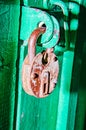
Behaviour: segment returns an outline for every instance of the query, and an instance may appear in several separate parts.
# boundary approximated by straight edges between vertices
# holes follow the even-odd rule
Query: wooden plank
[[[11,4],[6,5],[4,4],[0,4],[0,129],[2,130],[4,129],[9,130],[7,129],[12,130],[13,128],[13,122],[14,112],[15,94],[15,90],[16,72],[16,62],[17,56],[18,38],[19,20],[19,6],[15,5],[9,5]]]

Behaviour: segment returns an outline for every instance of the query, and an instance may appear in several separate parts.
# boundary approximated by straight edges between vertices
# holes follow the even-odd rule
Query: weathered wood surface
[[[68,51],[63,54],[62,52],[58,57],[60,66],[60,70],[59,77],[57,85],[55,89],[48,97],[41,99],[36,98],[26,94],[22,88],[21,73],[22,66],[24,58],[25,57],[27,52],[25,46],[22,45],[20,48],[20,54],[19,71],[19,75],[18,92],[18,101],[17,112],[16,125],[16,129],[19,130],[31,130],[66,130],[68,119],[68,112],[69,102],[70,90],[70,86],[72,71],[73,60],[74,52]],[[37,51],[39,52],[43,49],[41,47],[41,49],[37,47]],[[21,31],[20,29],[20,33],[24,31],[23,30]],[[22,20],[21,22],[23,22]],[[30,20],[29,22],[31,22]],[[26,24],[25,26],[27,26]],[[28,27],[27,28],[28,30]]]
[[[79,19],[80,20],[79,24],[78,37],[76,34],[76,30],[70,32],[70,43],[76,44],[75,53],[71,51],[68,51],[58,57],[60,65],[60,73],[57,86],[52,94],[46,98],[42,99],[38,99],[34,97],[30,96],[26,94],[25,93],[22,88],[21,75],[21,70],[24,57],[26,54],[27,47],[21,46],[20,49],[19,66],[16,66],[17,54],[18,47],[19,19],[19,11],[20,13],[19,5],[17,5],[18,1],[16,0],[11,4],[9,4],[11,0],[7,0],[8,5],[6,5],[6,0],[4,4],[0,4],[0,130],[13,130],[13,125],[16,130],[84,130],[86,129],[85,125],[86,119],[86,75],[85,77],[86,71],[86,20],[83,20],[84,15],[85,17],[86,11],[85,0],[84,1],[80,11],[81,11]],[[42,50],[39,48],[36,49],[39,53]],[[16,75],[16,71],[17,67],[19,70],[17,74]],[[70,19],[71,21],[71,18],[76,16],[73,15]],[[0,1],[0,3],[3,3],[3,1]],[[19,79],[15,80],[17,79],[19,75]],[[14,111],[14,107],[16,108]]]
[[[18,38],[19,20],[19,6],[15,5],[8,4],[8,5],[5,4],[0,4],[0,130],[12,130],[13,128],[13,124],[14,110],[15,96],[15,92],[16,70],[16,66],[17,54],[18,42]],[[1,2],[3,3],[5,1]]]

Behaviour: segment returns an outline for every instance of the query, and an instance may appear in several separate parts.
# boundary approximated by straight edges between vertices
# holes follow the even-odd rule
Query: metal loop
[[[29,62],[33,62],[32,61],[35,56],[35,54],[36,42],[39,36],[45,32],[46,30],[46,28],[44,27],[39,27],[33,31],[28,41],[28,52]],[[30,49],[29,50],[29,48],[30,48]]]

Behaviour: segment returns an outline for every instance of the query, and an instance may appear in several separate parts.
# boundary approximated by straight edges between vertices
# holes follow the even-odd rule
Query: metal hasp
[[[27,40],[30,35],[31,35],[32,31],[36,28],[42,23],[44,23],[46,26],[46,32],[42,35],[40,43],[36,45],[38,45],[41,46],[46,49],[49,48],[53,47],[58,43],[60,35],[60,26],[58,20],[53,16],[42,10],[34,8],[26,7],[22,7],[22,15],[21,20],[22,18],[21,22],[22,20],[21,24],[21,28],[20,39],[25,41],[27,44]],[[29,27],[29,31],[28,29]]]
[[[53,48],[48,48],[47,50],[42,52],[43,53],[40,53],[35,56],[36,44],[36,42],[39,36],[45,32],[46,28],[44,27],[39,27],[33,31],[28,41],[28,54],[25,59],[23,64],[22,73],[22,79],[23,87],[26,93],[27,93],[36,97],[42,98],[47,96],[53,91],[56,84],[59,70],[59,66],[57,57],[56,56],[53,52]]]
[[[60,45],[58,46],[57,44],[56,49],[57,47],[59,51],[64,51],[68,50],[70,45],[69,44],[69,31],[68,18],[68,10],[67,6],[63,1],[59,0],[60,1],[54,0],[49,0],[50,5],[49,3],[48,5],[48,8],[51,10],[55,10],[53,11],[57,12],[58,8],[55,7],[60,7],[63,13],[64,19],[64,23],[65,37],[65,43],[63,48],[63,44],[62,46]]]
[[[55,43],[56,47],[55,45],[55,50],[61,51],[62,52],[66,51],[70,48],[69,35],[69,23],[68,18],[69,16],[68,11],[69,7],[68,6],[67,7],[68,3],[67,1],[66,3],[61,0],[40,0],[42,1],[38,0],[34,1],[35,0],[29,1],[31,0],[25,0],[27,1],[24,0],[24,5],[31,7],[33,7],[42,8],[50,11],[54,11],[58,16],[59,11],[58,13],[58,9],[59,7],[63,14],[62,18],[63,16],[64,24],[63,22],[64,34],[65,42],[63,43],[60,42],[59,44],[57,40],[58,45],[57,43],[57,46]],[[45,48],[46,46],[48,45],[44,43],[43,44]],[[52,43],[51,45],[50,40],[48,46],[50,45],[51,47]],[[60,29],[56,30],[58,31],[58,32],[56,33],[59,34],[60,34],[58,30]],[[35,1],[35,5],[34,3]]]

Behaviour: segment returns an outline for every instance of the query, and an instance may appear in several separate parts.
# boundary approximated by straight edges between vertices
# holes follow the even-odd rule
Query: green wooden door
[[[18,88],[17,96],[18,94],[17,101],[17,105],[16,109],[17,113],[16,118],[16,124],[15,129],[18,130],[57,130],[66,130],[68,121],[69,107],[70,97],[70,93],[71,81],[73,65],[74,57],[74,49],[70,50],[68,50],[65,52],[55,52],[57,55],[59,60],[60,68],[59,76],[57,85],[54,91],[48,97],[41,99],[36,98],[25,93],[22,87],[21,74],[23,61],[27,53],[27,46],[21,45],[19,49],[20,49],[19,59],[19,72],[17,76],[18,77],[19,77],[17,86]],[[41,51],[43,48],[39,46],[37,46],[37,53]],[[73,34],[75,37],[76,32],[76,28],[73,32]],[[21,37],[21,32],[25,32],[20,28],[20,35]],[[76,36],[75,38],[74,36],[73,46],[75,44],[75,40]],[[76,110],[76,104],[75,102],[74,110]],[[26,16],[28,15],[29,11],[28,14],[26,11],[27,14],[25,14]],[[21,23],[22,24],[23,20],[22,18]],[[33,14],[34,16],[32,17],[35,17],[35,14]],[[30,29],[32,25],[30,24]],[[75,115],[73,117],[75,120]],[[29,18],[30,23],[31,23],[30,19]],[[24,23],[23,26],[25,26]],[[74,29],[73,26],[72,29]],[[74,128],[74,123],[73,126]],[[70,35],[72,35],[71,33]],[[22,42],[21,40],[20,42]],[[25,18],[24,19],[25,21]]]
[[[23,46],[23,42],[20,37],[22,20],[21,21],[22,11],[22,7],[24,4],[28,6],[34,3],[28,2],[30,0],[20,1],[17,0],[13,1],[4,1],[6,0],[0,2],[0,130],[57,130],[86,130],[85,124],[86,120],[86,75],[85,77],[86,71],[86,17],[85,19],[86,13],[86,4],[85,0],[75,0],[67,2],[66,0],[63,1],[67,4],[69,11],[68,23],[70,27],[69,30],[69,41],[71,48],[64,52],[58,52],[56,48],[55,52],[59,61],[60,70],[57,84],[55,89],[48,97],[39,99],[29,95],[25,93],[22,87],[21,74],[22,76],[22,67],[23,61],[27,53],[27,46]],[[39,7],[49,13],[53,15],[58,19],[57,12],[53,12],[49,9],[45,10],[44,8],[48,8],[44,4],[42,0],[35,1],[33,7]],[[64,43],[64,28],[61,32],[62,35],[60,41]],[[37,53],[41,51],[43,48],[37,45]],[[74,1],[74,7],[72,3],[70,3]],[[61,21],[60,24],[64,24]]]

